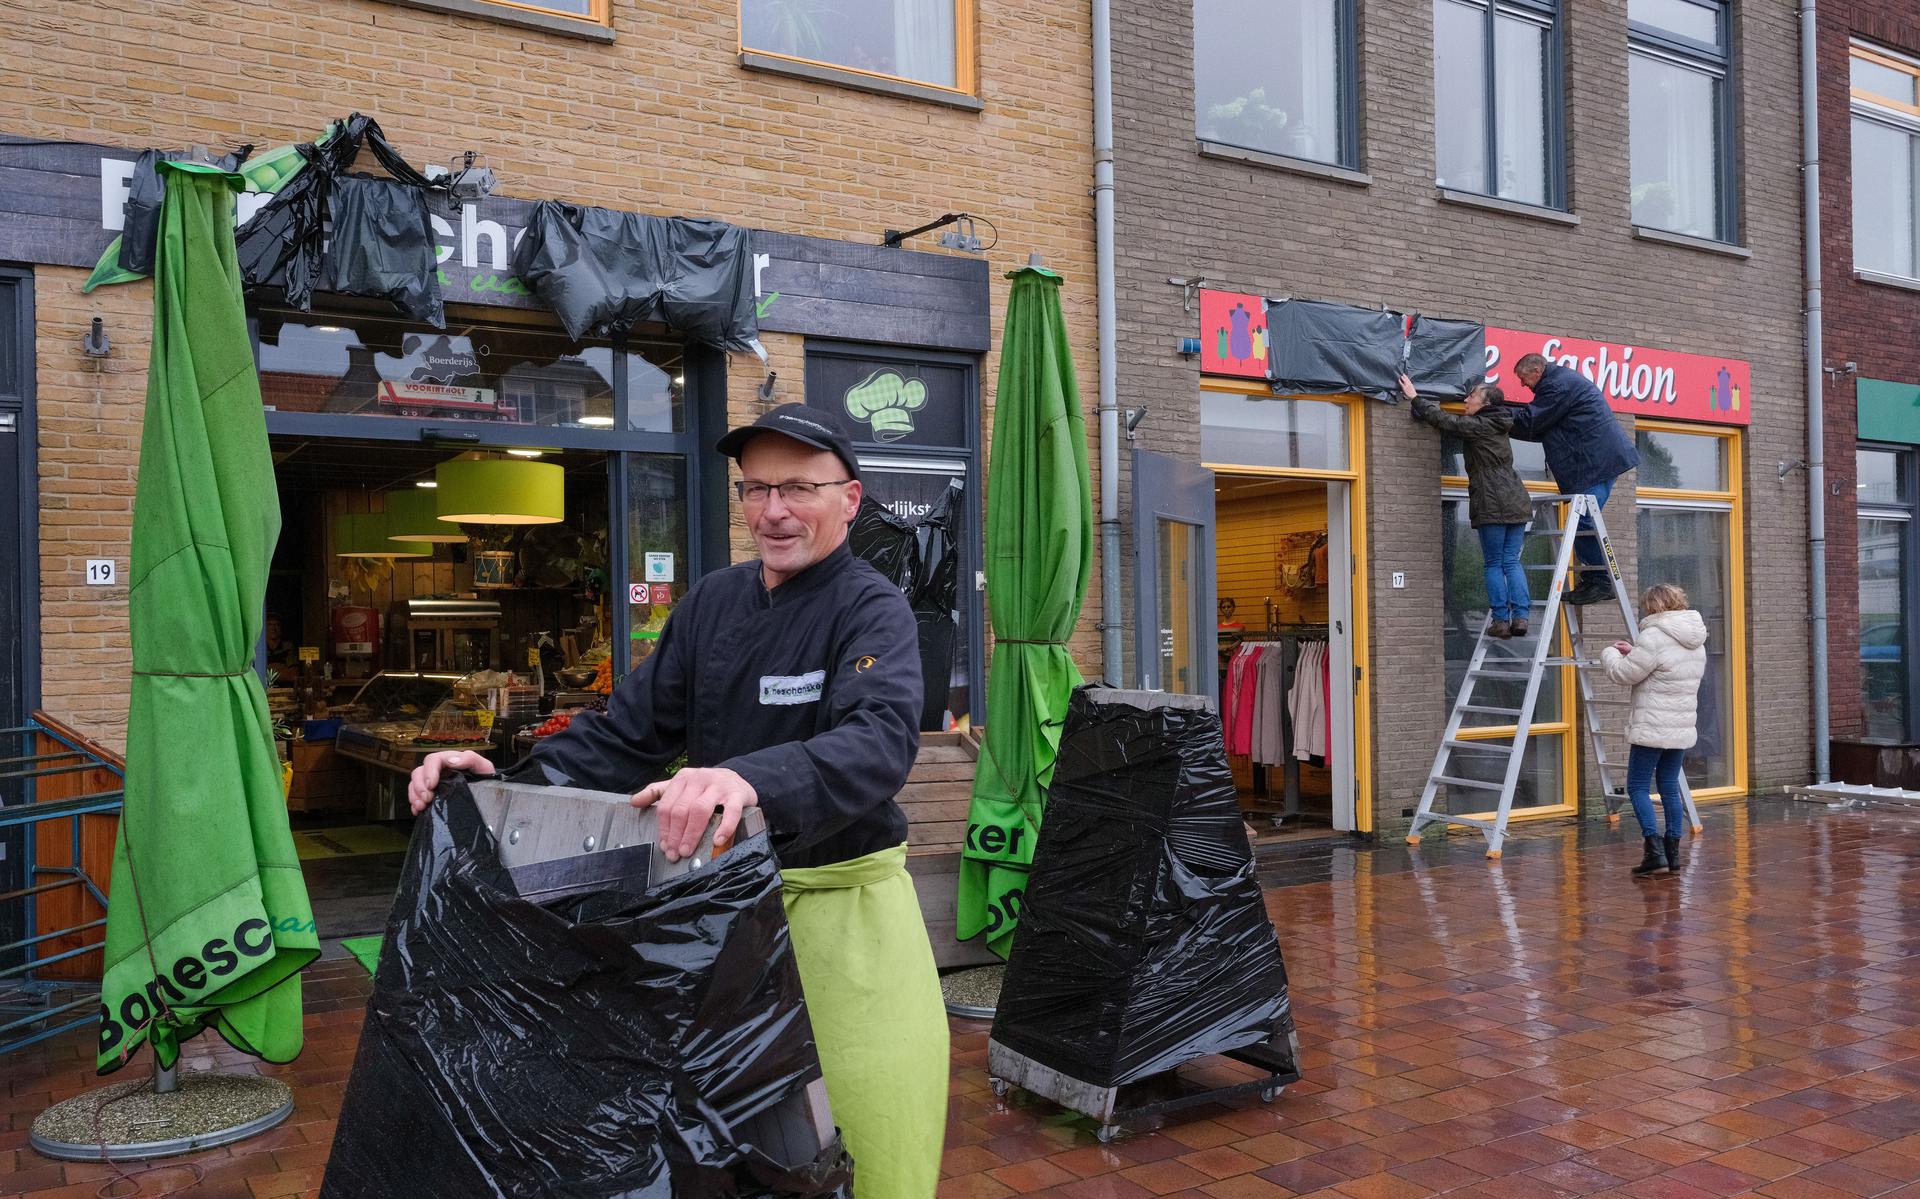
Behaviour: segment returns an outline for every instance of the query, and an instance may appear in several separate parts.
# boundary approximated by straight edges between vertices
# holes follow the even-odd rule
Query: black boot
[[[1677,835],[1670,835],[1664,837],[1664,849],[1667,866],[1670,872],[1678,872],[1682,863],[1679,854],[1681,838]]]
[[[1663,855],[1660,839],[1652,836],[1643,837],[1644,843],[1644,854],[1642,862],[1631,870],[1632,877],[1641,878],[1665,873],[1668,868],[1666,859]]]

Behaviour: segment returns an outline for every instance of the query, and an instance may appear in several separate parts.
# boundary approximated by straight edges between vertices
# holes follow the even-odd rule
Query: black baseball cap
[[[769,410],[751,424],[731,430],[715,444],[716,451],[738,462],[749,441],[763,433],[776,433],[818,449],[830,451],[843,462],[851,479],[860,479],[859,468],[851,438],[843,424],[833,413],[798,403],[789,403]]]

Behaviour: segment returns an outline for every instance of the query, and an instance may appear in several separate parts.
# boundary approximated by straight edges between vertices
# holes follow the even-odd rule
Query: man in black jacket
[[[737,494],[761,557],[706,574],[676,605],[653,654],[615,690],[608,713],[578,716],[567,730],[544,739],[514,774],[529,781],[633,794],[633,803],[659,812],[659,845],[670,859],[690,854],[717,812],[716,844],[729,842],[744,808],[761,809],[780,860],[793,945],[834,1114],[854,1159],[859,1194],[932,1199],[938,1181],[948,1075],[947,1025],[932,954],[906,865],[907,820],[896,801],[917,756],[922,688],[916,619],[899,589],[849,549],[846,538],[863,493],[851,440],[829,413],[790,403],[723,437],[716,448],[741,464]],[[478,753],[431,754],[414,773],[408,795],[416,813],[429,804],[443,769],[494,772]],[[688,765],[668,779],[660,776],[683,751]]]
[[[1515,375],[1533,394],[1532,403],[1516,406],[1512,437],[1542,443],[1548,466],[1562,494],[1588,493],[1603,508],[1618,476],[1639,466],[1639,456],[1598,389],[1585,377],[1538,354],[1526,354],[1515,364]],[[1586,569],[1578,586],[1564,597],[1566,603],[1582,605],[1611,600],[1615,595],[1602,548],[1595,537],[1578,537],[1574,550]],[[1583,516],[1581,528],[1590,531],[1593,522]]]

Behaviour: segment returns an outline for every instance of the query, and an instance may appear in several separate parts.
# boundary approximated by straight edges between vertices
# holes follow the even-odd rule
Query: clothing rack
[[[1235,653],[1246,644],[1298,642],[1329,642],[1329,627],[1326,623],[1270,621],[1264,628],[1247,627],[1233,648]],[[1281,721],[1283,743],[1282,754],[1282,810],[1276,821],[1300,817],[1301,811],[1299,784],[1299,762],[1294,753],[1292,721]],[[1254,799],[1271,799],[1267,765],[1256,760],[1252,764]],[[1299,654],[1297,645],[1293,659],[1283,666],[1282,687],[1283,693],[1292,687]],[[1221,670],[1223,691],[1226,684],[1226,665],[1231,655],[1223,655]]]

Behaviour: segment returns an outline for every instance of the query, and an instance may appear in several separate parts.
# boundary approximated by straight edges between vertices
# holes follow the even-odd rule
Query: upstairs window
[[[1629,0],[1629,53],[1631,194],[1632,220],[1638,226],[1722,242],[1735,242],[1737,205],[1733,177],[1730,22],[1726,0]]]
[[[1196,134],[1204,142],[1348,168],[1358,166],[1357,97],[1354,81],[1354,0],[1196,0],[1194,7],[1194,61]]]
[[[1433,0],[1435,43],[1436,178],[1439,186],[1541,206],[1564,207],[1558,0]]]
[[[973,91],[973,0],[741,0],[741,50],[965,93]]]
[[[1920,178],[1920,62],[1881,48],[1854,43],[1850,58],[1854,266],[1857,271],[1920,280],[1920,206],[1915,206],[1916,180]]]

